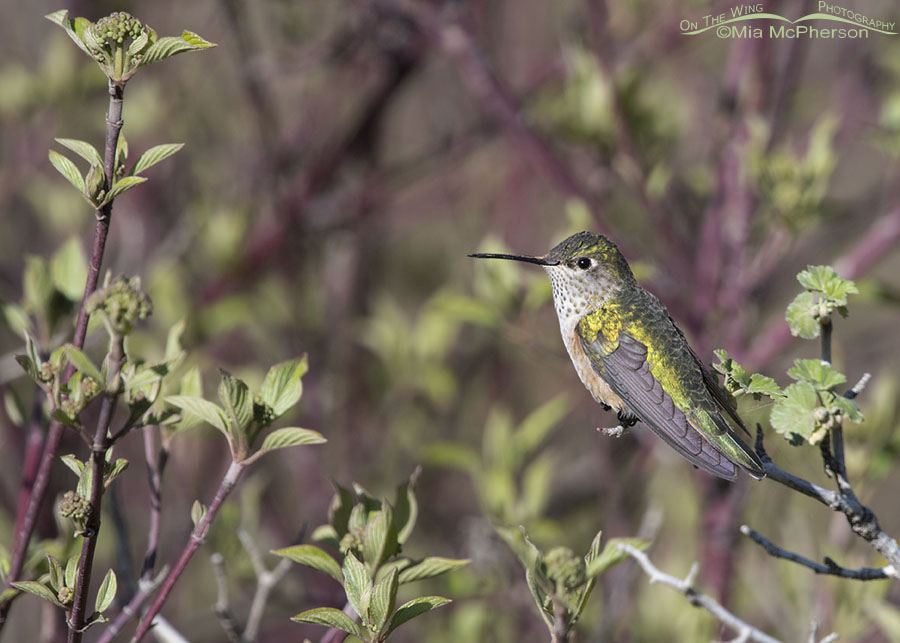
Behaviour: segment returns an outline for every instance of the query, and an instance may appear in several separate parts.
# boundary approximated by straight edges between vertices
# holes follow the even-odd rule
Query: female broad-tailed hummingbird
[[[715,377],[695,354],[659,299],[638,284],[627,262],[614,243],[600,234],[581,232],[566,239],[545,255],[536,257],[501,254],[472,253],[471,257],[507,259],[542,265],[549,276],[563,340],[579,377],[595,399],[608,410],[615,409],[622,427],[628,427],[640,420],[679,453],[696,466],[725,479],[736,479],[738,466],[757,479],[764,477],[765,471],[760,459],[737,432],[746,429]]]

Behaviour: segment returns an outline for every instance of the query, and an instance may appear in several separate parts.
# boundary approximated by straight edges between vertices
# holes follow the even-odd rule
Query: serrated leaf
[[[356,557],[352,552],[348,552],[344,559],[342,570],[343,584],[348,601],[358,614],[362,614],[366,612],[361,608],[361,601],[363,593],[371,584],[372,580],[365,566]]]
[[[397,627],[422,614],[450,603],[450,599],[434,596],[427,596],[413,599],[404,604],[396,611],[391,619],[387,633],[389,634],[394,631]]]
[[[770,420],[774,429],[779,433],[791,440],[795,434],[808,439],[815,429],[815,411],[819,404],[817,393],[812,384],[804,381],[792,384],[784,390],[785,397],[777,401],[773,407],[770,416]]]
[[[259,450],[261,452],[266,452],[289,447],[307,445],[320,444],[328,442],[321,434],[315,431],[296,427],[287,427],[285,428],[277,429],[266,436]]]
[[[83,352],[72,344],[65,344],[64,351],[67,359],[77,370],[94,379],[101,386],[104,382],[99,370]]]
[[[104,205],[110,202],[128,190],[148,180],[147,178],[138,176],[125,176],[114,183],[112,187],[106,195],[101,204]]]
[[[148,65],[181,53],[213,47],[216,45],[189,31],[184,31],[181,37],[164,37],[160,38],[145,50],[142,61],[142,65]]]
[[[298,545],[274,550],[271,553],[288,559],[303,565],[325,573],[341,583],[345,582],[342,572],[341,567],[336,560],[323,550],[317,547],[310,545]]]
[[[365,640],[366,634],[360,625],[358,624],[342,611],[334,608],[322,607],[305,611],[292,617],[291,620],[298,622],[315,624],[337,629],[348,633],[361,639]]]
[[[198,500],[195,500],[192,505],[190,514],[192,522],[195,528],[198,526],[205,516],[207,512],[207,507]]]
[[[115,598],[117,590],[117,580],[114,572],[111,568],[106,574],[98,590],[95,600],[95,611],[101,613],[105,611],[112,603]]]
[[[79,155],[82,159],[86,160],[89,164],[103,167],[103,161],[99,153],[95,147],[88,142],[74,139],[60,138],[55,138],[56,142]]]
[[[71,160],[55,151],[51,150],[48,155],[50,161],[54,168],[62,174],[81,194],[85,194],[86,188],[84,179],[75,165]]]
[[[401,571],[398,578],[399,584],[404,584],[423,579],[435,577],[455,569],[463,567],[471,563],[470,559],[454,559],[438,557],[426,557],[425,559],[415,562]]]
[[[750,393],[756,395],[765,395],[774,398],[783,397],[783,392],[773,378],[756,373],[751,375],[747,390]]]
[[[178,152],[184,145],[182,142],[175,144],[164,144],[155,146],[150,148],[137,160],[130,173],[131,175],[135,175],[139,174]]]
[[[270,368],[265,378],[259,393],[264,403],[273,410],[276,418],[280,416],[297,403],[302,395],[302,383],[301,379],[308,369],[308,362],[305,355],[301,358],[280,363]]]
[[[87,262],[80,242],[77,237],[72,237],[55,252],[50,263],[50,269],[54,286],[70,300],[77,301],[82,297],[87,276]]]
[[[188,411],[202,420],[210,424],[227,436],[229,433],[227,427],[227,419],[224,411],[216,404],[200,397],[185,395],[166,396],[166,402],[183,410]]]
[[[367,621],[375,631],[381,631],[394,611],[398,586],[398,571],[394,568],[387,575],[374,585],[368,611]]]
[[[836,396],[832,403],[841,413],[844,417],[857,424],[864,421],[864,417],[855,402],[842,396]]]
[[[788,322],[792,335],[807,339],[813,339],[819,336],[820,332],[820,324],[814,315],[816,307],[815,295],[810,292],[804,292],[797,295],[793,301],[789,304],[786,310],[786,321]]]
[[[627,544],[632,546],[639,550],[643,550],[649,545],[649,541],[637,538],[613,538],[608,541],[601,554],[592,561],[587,567],[586,573],[588,577],[596,577],[602,574],[610,568],[628,558],[628,554],[618,548],[618,544]]]
[[[798,280],[806,289],[820,293],[832,306],[843,306],[847,304],[847,295],[859,293],[854,281],[846,280],[838,276],[830,266],[809,266],[797,275]]]
[[[846,376],[832,368],[830,364],[821,360],[815,359],[796,359],[794,366],[787,370],[787,374],[795,380],[808,382],[819,390],[829,390],[838,385],[846,382]]]
[[[54,592],[48,587],[37,581],[20,581],[10,583],[11,586],[22,591],[38,596],[58,606],[63,607]]]
[[[74,21],[68,18],[68,10],[61,10],[45,15],[45,18],[62,27],[69,36],[83,52],[93,59],[93,55],[84,43],[75,28],[75,21],[84,19],[76,18]]]

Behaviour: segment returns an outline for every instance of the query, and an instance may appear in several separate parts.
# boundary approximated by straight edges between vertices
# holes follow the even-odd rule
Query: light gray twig
[[[653,565],[648,556],[631,545],[621,543],[616,546],[636,560],[643,570],[649,577],[651,583],[659,582],[669,586],[685,595],[689,602],[696,607],[702,607],[722,623],[738,633],[737,641],[760,643],[782,643],[778,640],[745,622],[730,612],[712,598],[694,589],[694,582],[700,566],[695,562],[692,566],[687,576],[683,579],[676,578],[661,571]]]

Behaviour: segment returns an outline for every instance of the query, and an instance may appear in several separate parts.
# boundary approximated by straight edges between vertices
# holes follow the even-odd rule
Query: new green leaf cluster
[[[531,540],[523,528],[515,529],[500,527],[498,533],[514,551],[525,569],[527,583],[538,610],[551,633],[554,633],[560,606],[565,610],[565,622],[567,629],[574,626],[583,612],[598,577],[612,567],[625,559],[628,555],[618,549],[618,544],[627,543],[639,549],[647,548],[649,542],[635,538],[616,538],[609,540],[601,552],[601,532],[596,534],[586,555],[582,557],[576,555],[567,547],[555,547],[543,553]]]
[[[834,387],[844,383],[847,377],[835,370],[826,362],[814,359],[797,359],[794,366],[788,370],[788,375],[796,381],[784,389],[784,397],[776,401],[771,413],[771,422],[774,429],[793,442],[807,441],[811,444],[817,444],[823,440],[831,429],[841,425],[844,418],[856,423],[862,422],[863,417],[855,403],[851,400],[834,392]]]
[[[716,371],[724,375],[724,386],[727,391],[736,397],[745,394],[751,394],[757,401],[764,395],[773,399],[779,398],[783,396],[781,389],[773,378],[756,373],[749,374],[744,367],[729,357],[725,350],[719,349],[713,352],[721,360],[712,366]]]
[[[70,18],[67,10],[59,10],[44,17],[60,26],[82,51],[95,60],[108,78],[116,84],[123,85],[142,67],[184,52],[200,50],[216,46],[192,32],[184,31],[180,37],[159,37],[154,30],[126,12],[115,12],[94,22],[81,17]]]
[[[468,564],[468,560],[431,557],[415,560],[400,555],[401,547],[411,533],[417,518],[417,505],[413,489],[417,473],[397,487],[392,503],[385,499],[376,499],[357,484],[353,492],[336,484],[337,492],[329,511],[329,523],[316,529],[312,537],[344,556],[341,563],[322,548],[312,545],[299,545],[278,550],[274,553],[329,575],[343,586],[348,602],[359,618],[359,623],[340,610],[325,607],[309,610],[295,616],[292,620],[323,625],[347,632],[369,643],[384,641],[398,626],[423,613],[449,603],[449,599],[433,596],[414,598],[396,609],[396,596],[399,585],[437,576]]]
[[[35,581],[26,581],[14,582],[10,585],[17,590],[35,595],[68,612],[72,607],[78,573],[79,554],[75,554],[69,558],[64,569],[54,556],[47,554],[48,571]],[[106,574],[97,592],[93,614],[85,622],[85,629],[95,624],[108,621],[103,614],[112,604],[117,592],[117,580],[114,571],[110,569]]]
[[[222,369],[218,392],[219,404],[204,399],[197,390],[194,394],[183,393],[166,397],[166,402],[180,410],[192,422],[197,420],[206,422],[216,428],[226,437],[234,461],[249,464],[268,452],[286,447],[325,443],[325,438],[318,432],[297,427],[286,427],[275,430],[264,439],[259,449],[252,453],[252,448],[261,432],[299,402],[302,395],[302,377],[307,370],[307,361],[305,357],[284,362],[270,368],[259,391],[254,396],[245,382]]]
[[[830,266],[808,266],[808,268],[798,274],[797,279],[806,290],[795,297],[786,309],[786,318],[793,335],[808,339],[812,339],[820,335],[822,323],[826,323],[835,310],[843,316],[847,315],[847,299],[849,295],[859,293],[853,281],[841,279]]]
[[[120,134],[115,155],[112,186],[107,185],[103,161],[97,149],[88,142],[74,139],[56,138],[57,143],[72,151],[89,164],[87,173],[83,175],[74,162],[67,157],[53,150],[48,153],[50,162],[88,202],[97,211],[106,206],[123,193],[147,180],[141,173],[176,153],[182,148],[184,144],[163,144],[149,148],[128,171],[126,167],[128,152],[128,146],[124,136]]]

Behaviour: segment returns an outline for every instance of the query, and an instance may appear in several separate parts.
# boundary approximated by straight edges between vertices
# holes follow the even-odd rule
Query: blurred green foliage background
[[[476,0],[445,3],[337,0],[75,1],[63,5],[1,1],[0,59],[0,301],[23,300],[22,272],[31,255],[50,256],[73,239],[87,252],[94,216],[46,160],[55,136],[102,142],[107,95],[102,74],[43,15],[61,7],[94,20],[114,10],[127,10],[164,34],[185,27],[220,45],[214,50],[150,68],[127,86],[123,130],[133,151],[168,141],[187,146],[116,202],[105,268],[144,279],[155,314],[130,340],[146,354],[162,353],[168,328],[186,317],[185,345],[210,386],[218,365],[257,385],[269,364],[308,352],[310,368],[296,424],[323,432],[327,446],[272,455],[227,507],[206,548],[226,555],[236,614],[247,611],[254,574],[235,533],[241,524],[267,549],[285,546],[325,518],[334,480],[387,494],[421,463],[419,524],[404,553],[472,558],[472,566],[432,582],[455,603],[398,631],[397,641],[545,641],[518,562],[490,525],[525,525],[538,545],[586,550],[594,534],[653,537],[651,557],[664,571],[683,576],[694,559],[702,561],[701,585],[751,623],[789,641],[805,638],[812,619],[850,641],[900,641],[900,591],[896,583],[827,579],[768,556],[736,533],[742,521],[809,558],[832,557],[847,566],[882,565],[839,516],[766,481],[723,485],[695,471],[641,428],[616,441],[593,430],[616,423],[583,390],[560,342],[548,282],[539,269],[467,259],[472,251],[540,253],[581,228],[603,232],[618,242],[641,280],[661,298],[706,361],[715,347],[786,385],[785,369],[795,356],[817,357],[818,344],[789,338],[783,310],[799,289],[793,276],[809,263],[830,264],[861,287],[846,319],[835,323],[835,363],[853,383],[866,370],[875,378],[859,401],[867,421],[847,429],[849,473],[889,534],[900,535],[897,305],[900,301],[900,36],[873,34],[868,40],[736,40],[679,34],[679,21],[730,10],[730,3]],[[582,621],[584,641],[710,640],[728,635],[707,615],[666,589],[650,586],[630,562],[604,575]],[[180,437],[164,480],[163,562],[172,560],[190,529],[190,506],[197,497],[207,502],[227,462],[223,444],[207,426]],[[260,640],[321,636],[286,619],[307,607],[344,604],[336,582],[297,566],[272,595]],[[222,641],[209,556],[199,556],[163,612],[191,641]],[[142,554],[147,499],[139,438],[117,449],[135,464],[117,483],[133,558]],[[0,526],[10,534],[20,480],[24,433],[10,407],[0,417],[5,463],[0,472]],[[29,408],[34,391],[12,358],[23,344],[13,318],[0,331],[0,388]],[[781,466],[824,484],[817,452],[767,433],[767,449]],[[854,0],[851,9],[895,22],[900,16],[890,1]],[[41,605],[22,600],[9,625],[25,637]],[[797,18],[804,3],[771,1],[766,10]],[[116,540],[111,529],[100,540],[99,556],[113,564]],[[768,408],[750,402],[740,411],[768,428]],[[102,355],[104,339],[98,330],[87,337],[86,353]],[[38,525],[41,539],[58,536],[50,518]],[[53,490],[60,494],[70,482],[60,465]]]

